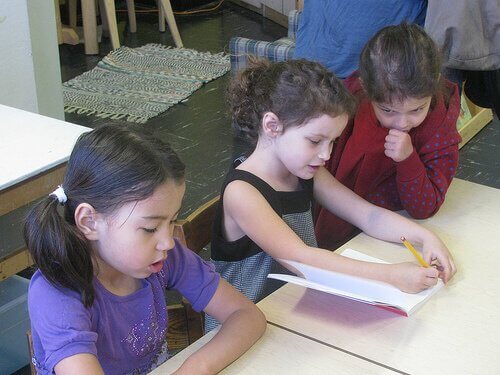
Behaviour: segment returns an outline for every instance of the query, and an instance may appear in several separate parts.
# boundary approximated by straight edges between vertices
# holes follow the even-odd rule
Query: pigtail
[[[27,215],[24,227],[24,237],[32,258],[35,264],[50,283],[56,286],[70,289],[80,294],[85,307],[90,307],[94,299],[94,288],[92,283],[93,275],[93,268],[90,245],[86,239],[78,230],[75,225],[68,222],[58,211],[59,205],[58,200],[52,197],[48,197],[34,206]]]
[[[270,61],[249,56],[249,68],[239,72],[235,79],[231,81],[228,91],[228,100],[233,120],[233,125],[237,131],[242,133],[247,138],[256,142],[260,129],[263,107],[263,103],[267,103],[269,99],[269,94],[272,88],[268,86],[275,84],[265,76],[271,65]]]

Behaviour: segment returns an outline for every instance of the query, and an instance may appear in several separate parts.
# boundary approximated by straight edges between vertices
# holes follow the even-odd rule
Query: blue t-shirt
[[[427,0],[386,0],[382,1],[370,0],[307,0],[304,5],[304,9],[300,17],[294,59],[303,58],[321,63],[340,78],[345,78],[358,68],[359,56],[364,46],[373,35],[383,27],[390,25],[396,25],[404,21],[424,25]]]
[[[166,346],[166,335],[168,324],[167,308],[164,289],[173,289],[178,291],[189,300],[196,312],[203,310],[212,298],[217,288],[220,278],[210,265],[176,241],[176,246],[168,252],[162,271],[142,280],[142,288],[128,296],[117,296],[106,290],[94,277],[95,297],[93,305],[88,309],[84,307],[79,294],[71,290],[57,288],[50,284],[38,270],[34,275],[30,283],[28,300],[35,357],[38,374],[52,374],[55,365],[64,358],[81,353],[95,354],[106,374],[146,373],[169,358]]]

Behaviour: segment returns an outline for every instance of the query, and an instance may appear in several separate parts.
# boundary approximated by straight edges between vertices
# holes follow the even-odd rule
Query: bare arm
[[[104,375],[104,371],[100,365],[98,360],[93,354],[85,353],[81,353],[65,358],[59,362],[57,364],[54,369],[57,375],[75,374]]]
[[[205,309],[205,312],[217,319],[222,324],[220,330],[209,342],[189,357],[175,373],[180,374],[215,374],[224,368],[248,350],[261,336],[265,332],[266,322],[265,317],[259,309],[242,294],[225,281],[222,278],[215,294]]]
[[[325,169],[320,169],[315,176],[315,197],[317,202],[334,214],[355,225],[369,235],[386,241],[399,242],[401,236],[405,236],[410,242],[422,245],[424,259],[429,263],[437,259],[442,267],[441,276],[446,283],[453,276],[456,271],[452,256],[442,241],[432,232],[412,221],[392,211],[373,205],[360,197],[340,183]]]
[[[334,271],[378,280],[393,284],[400,289],[409,292],[417,292],[434,285],[437,281],[438,272],[434,269],[424,269],[411,263],[404,263],[397,265],[389,265],[358,261],[345,257],[324,249],[307,246],[283,220],[275,212],[265,199],[254,187],[243,181],[234,181],[226,187],[224,195],[224,226],[226,230],[225,236],[230,240],[241,237],[242,233],[247,235],[260,247],[276,259],[282,258],[299,262]]]

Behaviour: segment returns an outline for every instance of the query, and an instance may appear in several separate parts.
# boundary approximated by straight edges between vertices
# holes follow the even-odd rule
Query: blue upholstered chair
[[[231,74],[235,74],[238,70],[243,69],[247,66],[248,55],[253,55],[259,57],[263,57],[275,62],[290,59],[294,56],[296,33],[298,28],[301,11],[294,10],[289,13],[288,20],[288,36],[272,42],[262,41],[239,37],[234,37],[230,39],[229,46],[231,69]]]

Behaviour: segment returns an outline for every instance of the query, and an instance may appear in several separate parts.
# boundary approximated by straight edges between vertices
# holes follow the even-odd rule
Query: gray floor
[[[456,177],[496,188],[500,188],[500,160],[499,156],[500,148],[500,120],[495,116],[493,120],[467,143],[460,151],[459,166],[457,172]]]

